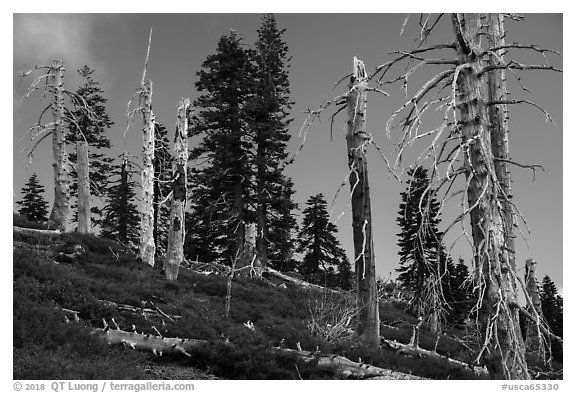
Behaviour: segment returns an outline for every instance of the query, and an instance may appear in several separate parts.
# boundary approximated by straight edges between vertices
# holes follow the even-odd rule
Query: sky
[[[154,82],[153,105],[157,119],[173,132],[178,101],[183,97],[198,97],[195,87],[196,75],[207,56],[214,53],[219,37],[234,29],[243,36],[246,46],[253,46],[262,14],[13,14],[13,73],[49,63],[56,58],[64,59],[66,71],[64,80],[66,89],[75,90],[79,83],[75,70],[86,64],[96,70],[94,78],[101,82],[108,101],[107,108],[114,125],[108,135],[114,146],[113,156],[123,151],[127,103],[140,84],[150,27],[153,32],[147,76]],[[531,170],[511,167],[514,198],[530,228],[523,228],[527,242],[519,236],[516,242],[519,271],[528,257],[536,259],[538,276],[549,275],[562,290],[563,232],[563,73],[532,71],[522,74],[522,82],[531,92],[524,96],[544,107],[554,119],[555,127],[535,107],[515,105],[511,109],[510,154],[519,163],[542,165],[547,172],[538,172],[534,181]],[[284,37],[292,57],[290,71],[291,97],[295,103],[292,112],[290,152],[295,153],[304,141],[300,130],[306,118],[305,110],[318,108],[323,101],[344,93],[345,85],[332,89],[336,81],[351,72],[354,55],[363,60],[368,70],[391,59],[390,51],[410,49],[419,35],[418,16],[412,14],[400,36],[406,14],[276,14],[279,26],[287,29]],[[331,141],[329,116],[332,112],[329,108],[307,131],[304,147],[286,173],[293,179],[297,191],[295,198],[302,209],[309,195],[324,193],[339,231],[339,239],[352,259],[352,238],[348,183],[331,204],[348,171],[343,117],[337,118]],[[399,266],[396,220],[401,193],[406,187],[390,175],[384,162],[374,150],[368,155],[377,275],[386,277]],[[26,132],[47,102],[39,95],[20,101],[33,78],[29,77],[21,82],[13,76],[13,201],[20,199],[20,189],[34,171],[47,190],[46,199],[52,200],[51,146],[46,142],[41,145],[30,164],[24,151],[29,145]],[[507,22],[507,41],[534,44],[563,52],[562,14],[527,14],[523,22]],[[384,130],[387,119],[406,99],[398,85],[384,87],[389,96],[371,95],[368,102],[367,129],[388,156],[393,153],[393,141],[386,137]],[[141,120],[137,118],[128,132],[127,147],[133,155],[141,155]],[[430,44],[447,42],[451,31],[450,20],[445,17],[429,40]],[[459,240],[450,252],[456,261],[460,255],[470,261],[472,251],[465,241]],[[409,93],[417,91],[429,70],[409,81]],[[541,56],[513,53],[526,63],[542,62]],[[515,77],[509,74],[508,85],[514,94],[521,92]],[[562,69],[563,56],[549,55],[550,63]],[[458,206],[447,206],[446,219],[457,212]],[[447,239],[455,239],[457,231]]]

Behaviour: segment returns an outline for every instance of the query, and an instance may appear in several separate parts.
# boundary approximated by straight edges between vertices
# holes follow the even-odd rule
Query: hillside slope
[[[341,355],[353,360],[406,374],[435,379],[463,379],[480,378],[473,371],[436,358],[407,357],[385,343],[379,348],[362,348],[353,341],[353,318],[349,318],[355,302],[351,294],[304,289],[290,283],[278,286],[267,280],[234,277],[229,319],[224,318],[227,278],[183,269],[176,284],[167,282],[160,271],[161,261],[153,268],[138,262],[132,252],[120,244],[94,236],[71,233],[56,235],[14,232],[14,379],[202,379],[213,378],[236,379],[313,379],[342,377],[317,366],[317,362],[303,359],[292,352],[275,350],[274,347]],[[190,352],[190,356],[157,356],[120,346],[110,347],[93,331],[104,326],[104,322],[117,324],[120,329],[147,334],[206,340]],[[383,338],[407,344],[417,320],[404,311],[405,304],[384,302],[380,306]],[[472,355],[465,346],[444,335],[436,342],[436,336],[421,331],[420,346],[433,351],[436,344],[438,354],[469,362]]]

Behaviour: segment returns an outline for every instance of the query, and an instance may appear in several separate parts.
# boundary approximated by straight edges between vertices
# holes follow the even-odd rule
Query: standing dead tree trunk
[[[507,251],[509,263],[513,270],[516,270],[514,236],[515,216],[511,202],[512,195],[511,190],[511,179],[507,161],[509,160],[509,110],[506,102],[508,94],[506,84],[505,69],[497,69],[488,73],[488,88],[489,102],[504,102],[497,105],[489,105],[488,112],[490,119],[489,125],[492,151],[494,159],[494,167],[501,191],[497,195],[503,210],[505,246]],[[487,27],[487,43],[490,48],[505,47],[505,34],[502,14],[492,14],[486,15]],[[496,65],[504,62],[504,49],[494,50],[492,55],[488,57],[488,65]]]
[[[348,111],[348,118],[346,138],[347,142],[348,162],[351,173],[349,178],[351,193],[352,217],[353,235],[357,289],[357,307],[359,311],[358,335],[361,342],[367,345],[379,345],[380,337],[380,328],[373,242],[370,196],[366,150],[369,140],[365,128],[365,122],[367,95],[367,76],[363,62],[354,57],[354,68],[346,98]]]
[[[155,265],[155,246],[153,234],[154,211],[153,206],[154,168],[153,164],[154,158],[154,129],[155,119],[151,108],[152,94],[152,80],[146,80],[142,85],[142,90],[140,98],[143,122],[143,153],[142,176],[142,207],[140,237],[139,250],[139,256],[143,262],[151,266]]]
[[[366,150],[371,145],[376,148],[385,162],[391,174],[398,179],[379,146],[375,144],[373,137],[366,130],[365,120],[366,112],[367,92],[376,92],[388,97],[387,93],[375,87],[368,86],[369,79],[363,62],[354,57],[354,64],[347,93],[323,103],[318,110],[309,111],[309,115],[302,127],[300,132],[306,130],[317,117],[329,106],[334,105],[338,108],[330,117],[331,121],[331,135],[334,119],[338,114],[346,109],[348,114],[346,138],[349,172],[346,178],[350,183],[354,250],[357,292],[358,326],[358,338],[361,343],[372,346],[378,346],[380,342],[380,326],[378,304],[378,291],[376,281],[374,249],[372,234],[372,225],[370,195]],[[345,185],[345,181],[337,191],[334,200]],[[339,84],[346,78],[342,78],[335,86]],[[307,130],[304,134],[305,141]]]
[[[28,89],[22,100],[26,99],[33,93],[40,90],[52,95],[52,102],[41,111],[37,123],[29,129],[31,146],[28,155],[31,160],[37,146],[50,135],[52,139],[53,163],[54,173],[54,203],[48,221],[48,228],[65,232],[70,208],[70,191],[71,175],[70,164],[66,148],[66,124],[78,126],[78,121],[70,110],[65,108],[64,95],[68,95],[82,105],[85,116],[92,118],[93,114],[85,100],[76,93],[64,89],[63,80],[64,67],[62,61],[54,60],[50,66],[36,66],[29,71],[20,73],[20,77],[24,78],[38,70],[46,70],[45,73],[36,78]],[[49,109],[52,113],[52,121],[48,123],[43,123],[43,118]],[[41,84],[44,79],[46,84]]]
[[[184,256],[185,220],[187,181],[188,143],[188,122],[190,107],[190,99],[186,98],[180,102],[178,109],[178,118],[174,146],[174,155],[172,183],[172,197],[167,252],[164,267],[167,280],[176,281],[178,276],[178,270]]]
[[[76,143],[77,157],[78,198],[78,233],[90,233],[91,231],[90,189],[89,166],[88,143],[84,140],[77,139]]]
[[[238,259],[240,263],[239,268],[235,269],[243,276],[258,277],[262,276],[262,265],[257,252],[257,225],[254,223],[245,224],[244,232],[244,240],[242,252],[237,259]]]
[[[134,95],[138,97],[139,106],[130,111],[132,97],[128,103],[128,110],[127,115],[128,119],[127,128],[124,134],[125,139],[133,116],[137,112],[141,112],[143,123],[143,162],[141,170],[142,185],[141,212],[141,223],[138,255],[142,262],[152,266],[155,264],[155,255],[156,249],[153,232],[154,228],[154,154],[155,118],[152,108],[152,102],[153,84],[151,80],[146,79],[146,75],[150,51],[152,32],[152,28],[150,32],[146,57],[140,87]]]
[[[528,306],[528,312],[533,316],[533,320],[528,320],[527,323],[525,344],[527,353],[536,353],[539,357],[544,358],[545,353],[545,349],[543,341],[542,329],[540,325],[544,321],[536,274],[536,261],[533,259],[527,259],[525,265],[525,283],[526,289],[531,301]],[[535,319],[536,323],[533,322]]]
[[[50,83],[53,93],[53,101],[52,105],[53,121],[52,139],[53,149],[54,187],[55,192],[53,207],[50,214],[47,225],[49,229],[57,229],[65,232],[70,206],[70,172],[68,156],[66,151],[65,144],[64,111],[63,64],[60,60],[54,60],[50,69]]]
[[[399,164],[404,151],[415,142],[428,138],[432,141],[419,155],[411,165],[420,165],[429,160],[434,181],[430,186],[440,190],[444,188],[441,206],[456,195],[462,195],[462,213],[445,229],[444,234],[458,223],[462,223],[462,235],[471,243],[474,254],[474,280],[479,300],[474,311],[478,311],[477,323],[482,334],[483,343],[477,361],[486,366],[493,379],[528,379],[529,375],[524,355],[525,346],[520,332],[517,297],[517,281],[522,284],[515,271],[513,233],[517,209],[511,200],[510,179],[507,164],[514,164],[534,170],[534,166],[517,164],[509,158],[508,134],[508,104],[528,103],[539,109],[550,119],[549,114],[537,105],[526,100],[512,100],[507,98],[504,70],[546,70],[561,71],[549,63],[544,53],[553,52],[534,45],[510,44],[504,42],[503,15],[453,14],[451,18],[455,40],[449,43],[423,46],[432,29],[441,20],[443,13],[429,26],[427,17],[423,27],[420,45],[412,51],[398,51],[395,59],[376,68],[370,78],[380,75],[380,81],[395,64],[408,61],[408,70],[398,77],[386,81],[385,83],[403,82],[406,93],[409,78],[424,65],[446,65],[450,67],[431,77],[403,106],[393,113],[387,124],[387,132],[396,127],[403,129],[395,166]],[[527,64],[504,60],[503,53],[510,49],[522,49],[540,52],[546,60],[547,65]],[[424,116],[441,110],[444,114],[442,124],[434,129],[421,131]],[[429,58],[428,53],[452,48],[456,53],[456,58]],[[456,178],[465,176],[463,189],[455,190]],[[471,237],[463,221],[466,216],[470,216]]]
[[[474,247],[475,279],[481,295],[481,304],[479,312],[480,326],[485,333],[483,349],[479,355],[495,379],[529,379],[524,353],[524,344],[520,330],[518,311],[510,305],[516,302],[516,288],[515,273],[510,263],[510,253],[505,246],[506,221],[504,215],[505,207],[500,204],[499,198],[501,191],[498,179],[492,176],[496,173],[489,126],[491,122],[486,103],[488,99],[488,84],[482,77],[483,66],[479,59],[479,54],[483,52],[480,43],[480,14],[457,14],[452,16],[457,45],[456,48],[459,65],[455,77],[456,83],[455,100],[463,145],[468,147],[465,153],[465,170],[468,184],[467,193]]]

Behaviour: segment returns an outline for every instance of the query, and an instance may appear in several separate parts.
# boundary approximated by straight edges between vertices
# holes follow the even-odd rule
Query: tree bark
[[[359,310],[358,331],[359,340],[366,345],[378,346],[380,341],[379,326],[378,295],[377,291],[372,231],[371,210],[366,151],[365,116],[367,96],[367,88],[366,73],[363,62],[354,57],[354,71],[350,83],[347,97],[348,115],[347,132],[346,136],[348,156],[348,164],[351,172],[350,177],[353,236],[356,274],[357,280],[357,306]]]
[[[184,257],[185,221],[187,182],[188,140],[188,113],[190,109],[190,100],[187,98],[180,102],[178,109],[178,119],[174,145],[174,152],[172,194],[172,198],[167,251],[164,267],[167,280],[177,281],[179,267]]]
[[[254,275],[261,276],[262,272],[262,268],[257,251],[257,238],[256,229],[257,227],[255,223],[251,223],[246,225],[245,224],[243,250],[239,258],[240,263],[238,269],[239,275],[252,277]]]
[[[508,255],[510,266],[516,271],[514,236],[515,216],[510,201],[512,197],[511,188],[511,179],[507,162],[498,159],[509,160],[509,141],[508,137],[509,131],[509,112],[507,104],[489,105],[491,143],[494,160],[494,167],[501,191],[498,195],[498,199],[503,209],[505,245]],[[503,24],[503,15],[491,13],[486,15],[488,31],[487,40],[489,48],[499,47],[505,45],[505,32]],[[504,69],[499,69],[488,72],[488,87],[489,101],[503,101],[507,99],[506,77]],[[504,50],[499,50],[489,57],[488,65],[495,65],[504,61]]]
[[[53,98],[52,111],[54,123],[52,133],[54,180],[54,192],[55,190],[54,203],[47,224],[48,228],[62,231],[66,230],[67,221],[70,208],[70,171],[68,157],[65,145],[64,110],[63,83],[63,63],[58,60],[54,60],[50,69],[50,85],[52,86]]]
[[[479,319],[484,343],[480,356],[492,379],[529,379],[524,353],[524,344],[520,330],[518,312],[511,304],[515,303],[516,296],[515,273],[510,264],[510,253],[506,250],[505,229],[505,220],[502,207],[499,202],[499,184],[497,184],[489,125],[491,121],[486,103],[488,99],[488,82],[478,76],[484,66],[480,62],[480,54],[483,50],[480,45],[480,16],[476,14],[454,14],[452,18],[454,30],[457,38],[456,43],[459,65],[457,69],[456,80],[455,103],[463,145],[468,147],[465,151],[465,164],[468,182],[467,193],[468,204],[470,211],[472,233],[474,248],[474,271],[476,283],[482,295]]]
[[[91,233],[90,189],[89,168],[88,143],[85,140],[76,140],[77,160],[78,195],[78,233]]]
[[[139,252],[139,256],[143,262],[151,266],[155,265],[155,244],[153,235],[154,219],[153,194],[154,196],[154,169],[153,165],[154,157],[154,127],[155,121],[151,106],[152,96],[152,80],[146,80],[142,86],[143,90],[140,97],[140,102],[142,109],[143,125],[143,154],[142,177],[142,207]]]
[[[268,257],[266,237],[267,230],[266,219],[266,203],[264,195],[264,188],[261,180],[258,182],[257,189],[257,194],[258,204],[256,212],[257,217],[256,244],[257,255],[260,262],[263,267],[267,266]],[[265,176],[264,168],[260,168],[260,163],[258,168],[259,177]]]

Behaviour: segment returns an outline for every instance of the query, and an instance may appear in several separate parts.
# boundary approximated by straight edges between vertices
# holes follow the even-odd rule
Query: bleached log
[[[136,331],[130,332],[118,329],[109,329],[106,323],[105,328],[99,328],[94,330],[94,334],[103,336],[109,345],[123,345],[132,349],[141,351],[150,352],[157,356],[168,355],[183,355],[189,357],[191,356],[188,351],[208,342],[204,340],[201,340],[163,337],[147,334],[137,333]]]
[[[381,368],[367,364],[356,362],[342,356],[331,354],[321,354],[317,352],[299,350],[295,350],[283,348],[274,348],[280,351],[295,354],[306,362],[317,361],[317,367],[322,369],[331,371],[346,379],[376,379],[399,380],[406,379],[421,380],[426,378],[419,377],[404,373]]]
[[[58,235],[62,233],[59,229],[53,230],[46,230],[40,229],[26,228],[15,226],[13,226],[13,231],[18,233],[27,234],[35,234],[54,235]]]
[[[81,320],[80,319],[78,315],[79,313],[78,311],[72,310],[65,308],[61,308],[62,311],[66,314],[67,322],[70,320],[67,318],[70,318],[75,321],[77,322]]]
[[[485,368],[477,366],[473,366],[467,363],[448,357],[443,356],[435,352],[431,351],[408,344],[403,344],[398,342],[394,340],[390,340],[382,338],[380,339],[393,348],[397,350],[402,354],[410,356],[422,356],[426,357],[440,360],[448,362],[451,364],[470,369],[479,375],[486,375],[487,371]]]
[[[153,308],[137,307],[131,305],[125,304],[121,304],[114,302],[106,300],[99,300],[98,303],[118,309],[120,311],[130,312],[138,314],[144,315],[145,318],[150,317],[164,317],[172,321],[173,321],[182,317],[178,315],[169,315],[164,312],[159,308],[152,304]],[[152,303],[150,302],[144,302],[147,303]]]
[[[328,290],[333,291],[333,290],[314,284],[299,279],[282,273],[275,270],[267,266],[263,271],[269,274],[269,275],[291,283],[307,288],[311,289],[324,290]]]

